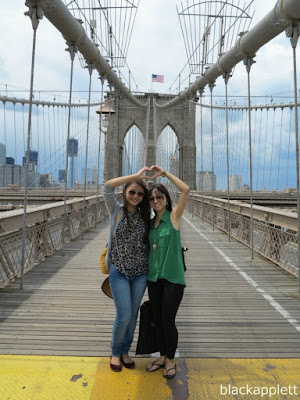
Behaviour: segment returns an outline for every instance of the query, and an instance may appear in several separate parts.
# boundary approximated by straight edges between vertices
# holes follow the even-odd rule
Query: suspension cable
[[[293,52],[293,61],[294,83],[294,91],[295,113],[295,133],[296,155],[296,163],[297,185],[297,204],[298,226],[297,238],[298,246],[298,266],[299,288],[300,293],[300,217],[299,219],[300,213],[300,184],[299,179],[300,181],[299,160],[299,131],[298,114],[298,110],[297,103],[298,105],[297,90],[297,64],[296,49],[300,32],[300,23],[294,24],[287,28],[287,36],[291,38],[290,42],[292,46]]]
[[[89,82],[88,103],[87,123],[86,132],[86,143],[85,162],[85,166],[84,187],[84,220],[83,225],[84,227],[82,231],[82,238],[83,240],[83,235],[85,228],[86,230],[87,218],[86,195],[87,185],[87,174],[88,156],[89,136],[90,113],[91,97],[91,90],[92,74],[94,66],[90,63],[87,67],[88,68],[89,76]]]
[[[201,182],[202,204],[202,210],[201,214],[202,220],[202,224],[204,221],[204,196],[203,192],[204,188],[203,189],[204,181],[204,176],[203,153],[203,115],[202,100],[204,89],[200,89],[199,94],[200,92],[200,144],[201,164],[201,170],[200,174]]]
[[[215,191],[214,184],[214,138],[214,134],[213,115],[213,107],[211,107],[211,112],[210,114],[211,118],[210,122],[211,132],[211,180],[212,200],[212,226],[214,232],[214,189]],[[210,90],[210,100],[212,106],[212,97],[213,87],[215,86],[213,82],[209,84]]]
[[[96,212],[95,219],[95,228],[97,227],[98,215],[98,207],[99,209],[99,213],[100,213],[99,194],[99,187],[100,167],[100,160],[101,144],[102,116],[103,115],[99,114],[99,134],[97,164],[97,177],[96,196],[96,207],[95,214]],[[100,101],[102,104],[103,100],[103,94],[104,80],[100,75],[99,78],[101,82],[101,96]],[[100,221],[100,216],[99,219]]]
[[[230,200],[230,180],[229,176],[230,172],[229,163],[229,143],[228,114],[228,81],[231,76],[230,72],[224,72],[223,75],[224,80],[225,84],[225,103],[226,135],[226,150],[227,172],[227,207],[228,229],[228,240],[230,243],[231,235],[231,231]]]
[[[68,121],[67,129],[66,150],[65,170],[64,179],[64,207],[62,227],[61,235],[62,255],[63,257],[64,253],[65,235],[66,213],[67,190],[68,182],[68,169],[69,165],[68,158],[68,154],[70,134],[71,122],[71,107],[72,95],[73,75],[73,71],[75,54],[77,50],[74,44],[69,44],[67,50],[69,51],[71,62],[70,76],[69,95]]]
[[[36,43],[37,31],[39,21],[42,17],[42,11],[37,4],[29,4],[29,11],[24,15],[28,15],[31,19],[33,30],[33,40],[32,51],[31,68],[30,89],[29,106],[28,121],[27,144],[26,158],[25,171],[25,183],[24,204],[23,219],[22,238],[21,261],[21,276],[20,289],[23,289],[24,276],[25,256],[26,226],[27,209],[28,197],[28,187],[29,157],[30,151],[31,129],[32,110],[33,90],[34,73],[35,59]]]
[[[250,77],[250,72],[252,64],[256,61],[253,60],[254,56],[249,55],[244,59],[244,63],[246,67],[247,74],[248,94],[248,113],[249,135],[249,158],[250,180],[250,195],[251,217],[251,226],[250,230],[251,234],[251,257],[253,260],[254,256],[254,246],[253,223],[253,194],[252,163],[252,142],[251,119],[251,99],[250,94],[251,96]]]

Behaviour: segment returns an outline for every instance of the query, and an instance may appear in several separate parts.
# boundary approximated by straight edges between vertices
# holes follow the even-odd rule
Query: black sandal
[[[155,361],[154,360],[151,364],[150,368],[154,367],[152,366],[157,366],[157,368],[153,370],[149,370],[147,365],[146,370],[149,372],[154,372],[165,366],[165,364],[161,364]]]
[[[163,374],[163,377],[167,379],[171,379],[175,377],[176,373],[176,365],[175,363],[174,367],[167,369],[165,369],[166,373]],[[173,368],[175,371],[175,373],[170,375],[168,374]]]

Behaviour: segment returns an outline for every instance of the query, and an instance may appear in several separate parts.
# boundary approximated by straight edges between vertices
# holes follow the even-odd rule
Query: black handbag
[[[140,308],[139,334],[138,339],[136,351],[136,355],[141,354],[149,354],[157,352],[159,350],[156,342],[155,329],[155,325],[153,320],[151,308],[149,299],[143,303]]]

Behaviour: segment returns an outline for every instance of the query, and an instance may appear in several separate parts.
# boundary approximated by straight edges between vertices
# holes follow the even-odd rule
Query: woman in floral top
[[[134,361],[129,357],[128,353],[133,340],[140,303],[146,288],[148,265],[148,255],[149,251],[148,236],[150,225],[150,211],[148,191],[143,180],[147,178],[144,172],[149,171],[149,167],[144,167],[134,175],[119,177],[107,181],[104,186],[103,195],[110,217],[110,235],[106,260],[109,271],[110,285],[116,309],[116,317],[113,327],[111,345],[112,355],[110,359],[110,368],[116,372],[122,371],[122,364],[127,368],[131,369],[135,367]],[[115,188],[124,184],[123,193],[123,206],[115,199]]]

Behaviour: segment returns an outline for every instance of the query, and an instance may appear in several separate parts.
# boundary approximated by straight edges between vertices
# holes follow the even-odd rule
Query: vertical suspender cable
[[[89,124],[90,120],[91,92],[91,83],[92,79],[93,65],[90,63],[87,68],[88,68],[89,76],[89,82],[88,103],[88,110],[87,121],[86,142],[85,162],[85,166],[84,187],[84,218],[82,234],[82,240],[84,231],[86,228],[87,220],[86,199],[87,179],[87,175],[88,155],[89,135]]]
[[[97,168],[97,172],[96,201],[96,208],[95,213],[96,211],[95,224],[95,228],[97,227],[97,223],[98,211],[98,208],[100,212],[99,201],[99,187],[100,167],[100,160],[101,144],[101,140],[102,120],[102,116],[103,115],[99,114],[99,132],[98,151]],[[100,102],[102,105],[103,99],[103,92],[104,80],[100,75],[101,85],[101,95]]]
[[[283,119],[283,115],[284,109],[285,108],[281,107],[281,114],[280,131],[279,149],[279,159],[278,166],[277,181],[276,190],[279,190],[279,178],[280,174],[281,160],[281,151],[282,135]]]
[[[17,140],[16,123],[16,108],[15,110],[16,105],[17,104],[13,103],[14,107],[14,131],[15,147],[15,164],[17,164]]]
[[[230,208],[230,194],[229,175],[230,171],[229,166],[229,140],[228,119],[228,81],[231,76],[229,72],[225,71],[227,72],[224,72],[223,76],[225,83],[225,108],[226,130],[226,149],[227,171],[227,203],[228,211],[227,209],[228,230],[228,241],[230,242],[231,229]]]
[[[203,94],[204,90],[202,88],[200,91],[200,142],[201,162],[201,170],[200,174],[201,182],[202,204],[202,213],[201,211],[202,222],[204,222],[204,196],[203,192],[204,188],[204,172],[203,167],[204,169],[203,156],[203,108],[202,104],[203,100]]]
[[[62,256],[64,255],[65,234],[66,214],[67,187],[68,185],[68,168],[69,164],[68,159],[68,152],[70,135],[71,123],[71,109],[72,95],[73,75],[73,71],[75,54],[76,50],[74,44],[70,44],[67,50],[69,51],[71,60],[70,81],[69,92],[68,115],[67,135],[66,146],[66,159],[65,163],[64,186],[64,211],[63,216],[61,236]]]
[[[299,34],[300,36],[300,25],[295,24],[287,28],[287,36],[291,36],[291,43],[293,51],[293,59],[294,81],[294,91],[295,113],[295,132],[296,154],[296,163],[297,185],[297,205],[298,227],[297,237],[298,245],[298,266],[299,288],[300,293],[300,217],[299,219],[300,213],[300,185],[299,181],[300,177],[299,164],[299,135],[298,112],[298,108],[297,85],[297,65],[296,50]]]
[[[252,64],[254,63],[253,56],[248,56],[244,59],[244,63],[246,67],[247,72],[248,94],[248,116],[249,138],[249,164],[250,172],[249,170],[250,176],[250,202],[251,210],[250,231],[251,253],[251,257],[253,260],[254,256],[254,248],[253,221],[253,193],[252,170],[252,143],[251,120],[251,109],[250,86],[250,72]]]
[[[23,289],[24,277],[25,256],[26,236],[26,220],[27,214],[28,192],[28,183],[29,161],[30,146],[31,134],[31,119],[32,115],[33,93],[34,70],[35,62],[35,56],[37,29],[39,22],[39,11],[36,5],[29,8],[28,14],[31,18],[32,25],[33,29],[33,43],[32,50],[31,69],[30,88],[29,107],[28,120],[27,143],[26,159],[25,170],[25,181],[24,200],[23,219],[22,238],[21,261],[21,276],[20,289]]]
[[[210,107],[211,115],[211,180],[212,200],[212,222],[213,232],[214,230],[214,149],[213,144],[214,146],[213,140],[214,142],[213,121],[213,110],[212,99],[212,95],[214,84],[212,83],[209,84],[210,90],[210,97],[211,109]]]

